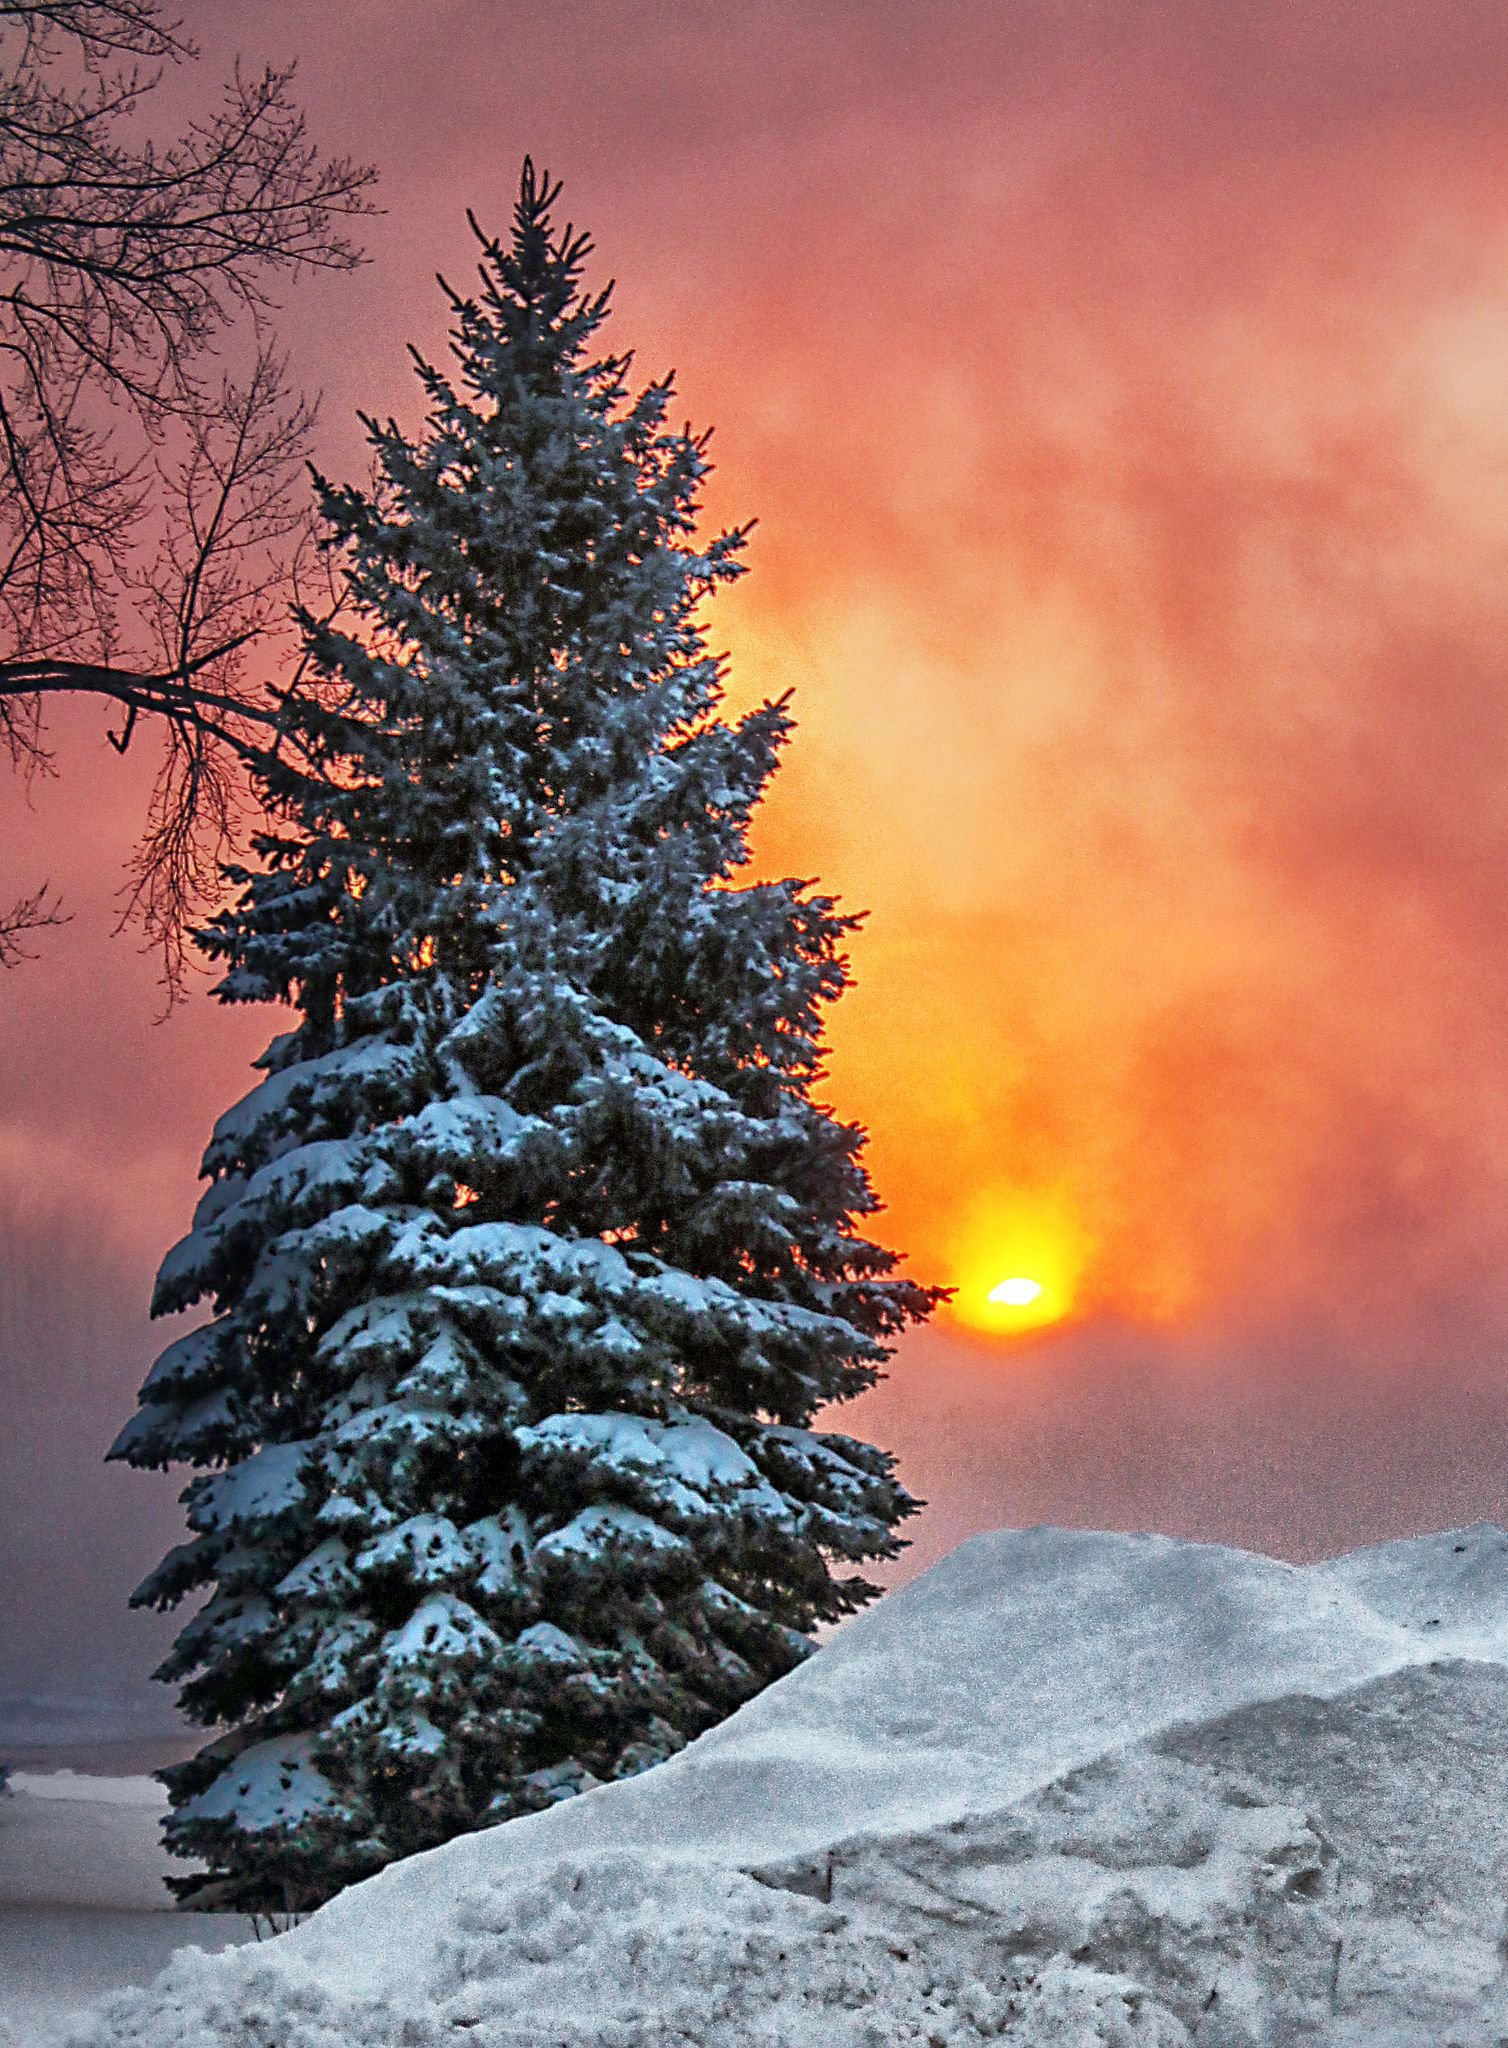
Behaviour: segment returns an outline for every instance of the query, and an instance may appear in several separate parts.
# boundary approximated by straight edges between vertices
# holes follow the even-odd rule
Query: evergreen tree
[[[477,295],[455,297],[451,371],[415,358],[428,409],[419,439],[369,419],[377,482],[367,491],[319,484],[323,515],[349,576],[346,624],[302,620],[314,688],[293,691],[288,710],[331,773],[272,790],[287,820],[198,943],[224,966],[221,1000],[292,1002],[299,1021],[262,1056],[266,1077],[214,1127],[194,1230],[163,1262],[154,1311],[212,1302],[212,1319],[163,1353],[112,1456],[201,1467],[184,1494],[191,1533],[135,1595],[159,1607],[208,1591],[162,1669],[196,1722],[227,1731],[167,1776],[170,1846],[209,1865],[179,1895],[260,1912],[302,1909],[394,1858],[649,1766],[721,1719],[808,1654],[810,1631],[874,1596],[852,1564],[894,1554],[909,1501],[882,1451],[811,1427],[816,1410],[871,1386],[893,1336],[934,1302],[857,1229],[875,1204],[860,1159],[863,1134],[819,1105],[823,1007],[846,987],[848,918],[804,882],[737,883],[750,819],[791,727],[785,698],[729,720],[698,607],[740,569],[741,531],[696,544],[707,441],[668,428],[669,379],[630,394],[627,358],[593,355],[609,297],[583,291],[587,238],[552,226],[553,189],[526,164],[509,243],[485,239]]]

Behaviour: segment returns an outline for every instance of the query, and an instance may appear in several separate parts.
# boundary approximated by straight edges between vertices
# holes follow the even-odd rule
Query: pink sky
[[[467,277],[466,206],[501,226],[524,150],[550,165],[618,283],[616,334],[648,374],[676,365],[688,415],[717,427],[716,516],[760,519],[747,580],[720,604],[739,699],[795,683],[800,732],[758,838],[762,864],[813,875],[873,916],[855,952],[861,985],[834,1017],[833,1099],[869,1124],[887,1228],[924,1277],[981,1287],[1030,1256],[1061,1263],[1067,1323],[1009,1342],[946,1322],[910,1344],[854,1425],[892,1442],[932,1505],[915,1556],[1002,1520],[1156,1525],[1303,1552],[1502,1508],[1508,1199],[1508,17],[1497,4],[1167,0],[1160,4],[569,5],[359,4],[288,10],[249,2],[195,10],[207,65],[299,53],[313,130],[330,147],[376,158],[384,180],[368,270],[300,290],[285,323],[303,374],[325,392],[323,467],[359,472],[355,408],[413,416],[403,343],[444,346],[435,270]],[[160,1028],[150,962],[107,932],[147,762],[116,762],[88,717],[64,722],[61,777],[0,817],[2,871],[61,884],[76,921],[0,991],[0,1215],[12,1281],[0,1331],[18,1401],[23,1521],[43,1525],[39,1446],[56,1445],[81,1517],[76,1545],[23,1540],[11,1640],[96,1577],[101,1618],[175,1522],[170,1488],[92,1465],[155,1342],[142,1313],[154,1259],[188,1222],[199,1148],[271,1024],[195,999]],[[99,1575],[100,1528],[114,1514],[122,1536]]]

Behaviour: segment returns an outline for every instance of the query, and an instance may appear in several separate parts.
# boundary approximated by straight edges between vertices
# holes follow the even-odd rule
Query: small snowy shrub
[[[418,440],[371,421],[375,486],[319,489],[349,602],[337,621],[303,620],[310,678],[287,695],[288,764],[268,792],[283,820],[199,944],[224,967],[221,1000],[291,1003],[297,1020],[262,1056],[265,1079],[214,1128],[194,1230],[163,1262],[154,1309],[211,1308],[210,1321],[163,1352],[112,1454],[143,1466],[198,1466],[184,1496],[190,1532],[135,1596],[158,1607],[207,1593],[161,1672],[214,1741],[170,1772],[169,1844],[209,1866],[179,1894],[255,1912],[298,1912],[391,1859],[655,1764],[805,1656],[811,1629],[873,1596],[851,1564],[892,1554],[909,1502],[882,1451],[811,1427],[816,1410],[871,1386],[893,1336],[932,1304],[856,1226],[873,1207],[857,1130],[819,1106],[823,1007],[845,988],[848,918],[803,882],[743,879],[748,825],[792,724],[784,698],[728,720],[698,607],[740,570],[741,532],[695,539],[706,440],[668,429],[669,381],[629,393],[626,358],[592,354],[608,298],[582,291],[586,238],[551,227],[552,191],[526,166],[510,242],[483,241],[480,293],[454,299],[453,368],[417,363],[428,415]]]

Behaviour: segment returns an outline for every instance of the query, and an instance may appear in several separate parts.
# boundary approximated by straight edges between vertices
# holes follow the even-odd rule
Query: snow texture
[[[658,1769],[391,1866],[270,1946],[178,1961],[151,1990],[125,1992],[70,2035],[76,2048],[221,2048],[264,2039],[284,2048],[690,2048],[884,2048],[1007,2040],[1026,2048],[1221,2048],[1492,2048],[1508,2035],[1503,1878],[1508,1859],[1508,1533],[1482,1524],[1305,1567],[1167,1538],[1028,1529],[980,1537],[842,1631],[812,1660]]]
[[[239,1826],[252,1833],[293,1827],[334,1804],[333,1790],[310,1760],[311,1742],[306,1738],[287,1738],[258,1744],[241,1751],[204,1792],[185,1802],[183,1811],[197,1819],[212,1820],[234,1815]]]

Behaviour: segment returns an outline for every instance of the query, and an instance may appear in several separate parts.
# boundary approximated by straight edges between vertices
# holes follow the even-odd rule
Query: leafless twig
[[[292,95],[293,71],[235,72],[218,108],[166,149],[141,140],[124,120],[193,49],[156,0],[0,0],[0,743],[23,770],[49,766],[45,706],[59,694],[100,696],[120,712],[109,738],[123,752],[147,725],[163,739],[163,758],[131,880],[128,906],[162,947],[170,985],[181,977],[183,923],[206,892],[234,821],[241,771],[279,743],[278,696],[264,685],[267,636],[286,615],[291,582],[307,565],[311,531],[303,473],[314,409],[294,392],[270,331],[277,282],[307,269],[347,269],[360,259],[349,228],[370,209],[370,170],[319,155]],[[255,338],[254,364],[240,381],[212,370],[216,345],[238,324]]]

